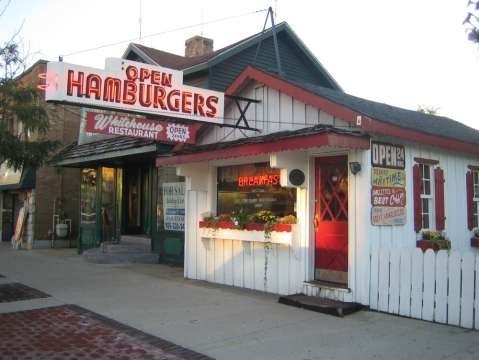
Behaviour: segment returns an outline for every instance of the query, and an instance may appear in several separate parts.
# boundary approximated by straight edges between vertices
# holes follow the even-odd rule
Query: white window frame
[[[435,229],[435,200],[434,196],[435,190],[435,185],[433,173],[434,173],[434,165],[422,163],[419,163],[420,175],[420,187],[421,191],[420,195],[421,207],[421,223],[422,231],[427,231]],[[426,189],[425,184],[427,180],[430,184],[430,194],[425,194],[424,191]],[[423,219],[424,215],[428,216],[429,227],[424,227],[424,223]],[[426,166],[429,170],[429,178],[424,178],[424,169]],[[428,204],[428,212],[424,212],[423,202],[425,199]]]

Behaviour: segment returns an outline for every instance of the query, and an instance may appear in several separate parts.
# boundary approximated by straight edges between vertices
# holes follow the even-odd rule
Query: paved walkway
[[[479,332],[365,311],[341,318],[315,313],[278,304],[276,296],[182,279],[182,269],[159,265],[99,265],[87,263],[72,250],[51,250],[13,251],[6,246],[0,245],[0,273],[6,277],[0,279],[0,284],[16,282],[44,292],[52,297],[4,303],[0,303],[0,313],[9,313],[24,310],[74,304],[144,332],[218,359],[435,359],[479,359]]]

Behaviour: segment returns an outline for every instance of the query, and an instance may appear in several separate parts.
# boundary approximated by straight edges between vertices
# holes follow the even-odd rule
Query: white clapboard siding
[[[474,312],[474,281],[475,259],[474,255],[471,253],[465,253],[462,259],[462,279],[461,302],[460,322],[460,326],[466,328],[473,328]]]
[[[422,314],[422,302],[423,280],[423,252],[419,249],[414,249],[412,256],[412,278],[411,301],[411,316],[415,318],[421,318]]]
[[[447,300],[448,288],[448,253],[446,250],[442,250],[437,253],[436,258],[436,274],[435,278],[437,279],[436,284],[436,288],[435,301],[436,305],[435,310],[435,321],[441,323],[447,323]],[[445,279],[443,282],[438,280],[440,279]]]
[[[448,305],[448,323],[454,325],[459,325],[460,321],[460,309],[461,271],[461,257],[459,253],[455,251],[452,251],[449,257],[449,282]]]
[[[474,324],[475,324],[474,328],[479,331],[479,255],[476,256],[475,271],[476,278],[475,283],[475,301],[474,305],[475,311],[475,317]]]
[[[435,295],[435,255],[433,250],[428,249],[424,256],[424,277],[423,294],[423,298],[422,319],[430,321],[434,321]]]
[[[371,309],[424,320],[459,326],[470,329],[479,329],[479,257],[470,252],[462,254],[460,252],[443,250],[436,252],[429,249],[424,254],[421,249],[375,249],[371,251],[369,301]]]
[[[389,281],[389,251],[386,249],[381,249],[379,257],[379,293],[378,310],[387,312],[388,310]]]
[[[411,259],[410,252],[403,248],[400,252],[400,281],[399,285],[400,289],[400,306],[399,313],[400,315],[409,317],[411,313]]]
[[[370,298],[369,302],[370,304],[370,308],[376,310],[378,309],[378,293],[379,271],[379,251],[373,251],[371,255],[371,269],[370,273],[371,277],[370,284]]]
[[[389,308],[388,313],[399,314],[400,296],[400,252],[394,252],[390,254],[390,280],[389,303]]]

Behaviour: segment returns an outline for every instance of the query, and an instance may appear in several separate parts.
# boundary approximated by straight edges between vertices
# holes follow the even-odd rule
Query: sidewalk
[[[17,282],[50,294],[51,298],[20,301],[9,303],[0,303],[0,313],[65,304],[74,304],[145,332],[217,359],[463,359],[479,359],[479,333],[462,329],[376,313],[364,311],[343,318],[339,318],[285,306],[277,303],[277,297],[255,292],[182,279],[182,269],[159,265],[100,265],[87,263],[72,250],[50,250],[14,251],[1,243],[0,250],[0,273],[7,278],[0,278],[0,284]]]

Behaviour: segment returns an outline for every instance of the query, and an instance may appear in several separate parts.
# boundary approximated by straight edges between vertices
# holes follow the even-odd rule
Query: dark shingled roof
[[[353,96],[348,94],[312,84],[296,82],[288,79],[287,81],[300,87],[309,92],[316,94],[337,104],[344,106],[369,117],[380,121],[421,132],[453,139],[468,143],[479,145],[479,131],[447,117],[426,114],[417,111],[409,110]]]
[[[130,138],[121,136],[108,139],[104,139],[79,145],[73,144],[62,150],[57,156],[61,158],[62,160],[78,158],[95,155],[98,155],[110,152],[128,150],[136,148],[155,144],[156,142],[152,140],[146,140],[134,138]]]
[[[329,125],[321,124],[296,130],[292,130],[276,132],[265,135],[250,137],[246,137],[230,141],[229,141],[198,145],[186,145],[179,149],[168,154],[164,154],[167,156],[170,154],[176,155],[180,155],[213,150],[224,149],[237,146],[251,144],[257,144],[283,140],[291,138],[301,137],[326,133],[330,133],[362,137],[366,137],[368,136],[361,131],[356,129],[339,128]]]
[[[191,57],[187,57],[171,53],[157,49],[145,46],[137,43],[132,44],[141,50],[153,60],[158,64],[165,67],[170,68],[177,70],[182,70],[198,64],[204,63],[210,59],[237,45],[250,39],[259,34],[255,34],[239,41],[207,54]]]

